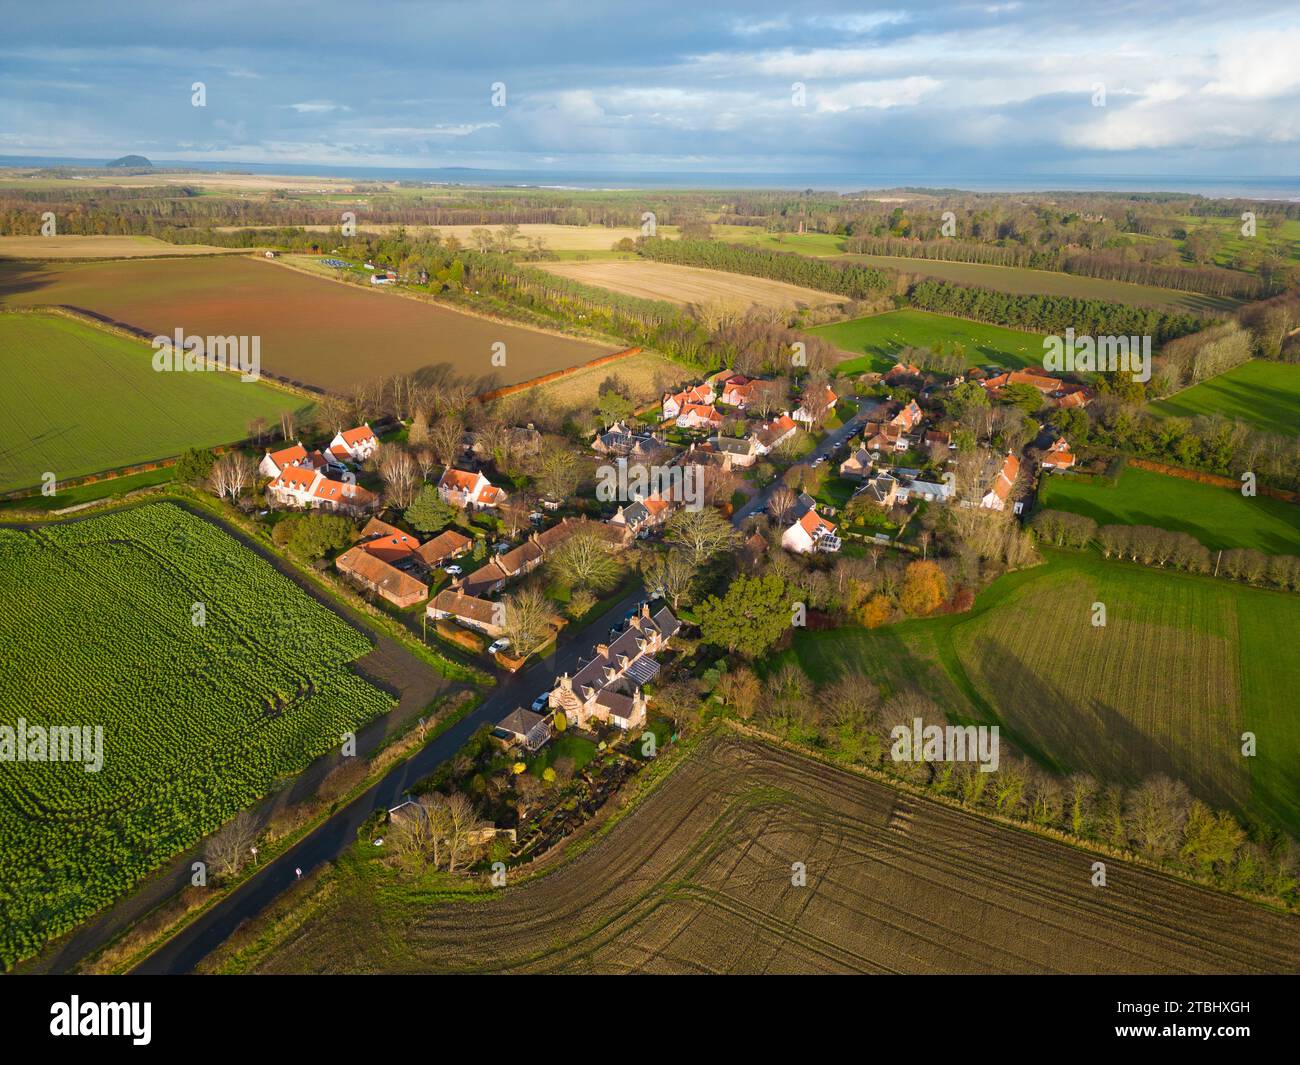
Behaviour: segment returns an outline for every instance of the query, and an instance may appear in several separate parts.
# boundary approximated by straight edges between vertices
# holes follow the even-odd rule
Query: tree
[[[761,685],[756,674],[749,668],[742,665],[722,675],[718,683],[716,693],[722,697],[724,704],[732,706],[741,720],[748,720],[756,709],[761,693]]]
[[[935,561],[914,561],[906,567],[903,587],[899,595],[901,609],[914,616],[925,616],[937,609],[947,597],[947,578]]]
[[[593,593],[584,588],[579,588],[571,594],[566,610],[570,617],[576,620],[584,615],[595,606],[598,601]]]
[[[510,640],[511,653],[518,657],[525,657],[544,645],[551,636],[550,618],[551,610],[547,600],[537,588],[526,587],[504,598],[503,635]]]
[[[445,799],[446,819],[446,850],[449,872],[455,873],[458,864],[467,863],[482,845],[480,838],[487,823],[480,818],[469,799],[464,794],[454,793]]]
[[[339,516],[322,514],[288,515],[278,522],[273,531],[273,538],[276,543],[302,558],[313,561],[332,551],[341,550],[351,543],[355,531],[349,519]]]
[[[571,536],[554,551],[547,563],[548,569],[555,578],[572,587],[589,589],[598,592],[605,591],[617,583],[622,568],[605,541],[592,533],[580,532]]]
[[[427,417],[422,410],[418,410],[413,417],[407,435],[407,442],[410,447],[415,448],[423,447],[429,443],[430,432]]]
[[[434,485],[426,484],[421,487],[408,507],[404,510],[404,517],[413,528],[422,533],[427,534],[438,532],[454,521],[458,513],[457,509],[443,499]]]
[[[442,417],[429,428],[427,440],[428,444],[436,456],[439,463],[444,466],[454,466],[460,456],[462,439],[464,435],[464,424],[459,417],[453,416]]]
[[[632,412],[635,405],[631,399],[611,389],[601,393],[598,399],[597,408],[603,423],[606,427],[629,416]]]
[[[554,442],[546,446],[534,459],[532,472],[537,488],[546,498],[559,502],[566,500],[575,494],[581,479],[582,462],[564,443]]]
[[[685,552],[679,549],[662,552],[650,549],[643,555],[641,567],[642,576],[647,589],[652,592],[661,592],[676,611],[681,601],[689,596],[692,585],[697,574],[697,569]]]
[[[791,626],[791,597],[783,580],[776,576],[750,577],[741,575],[732,581],[723,597],[711,596],[697,607],[697,612],[702,636],[705,642],[742,654],[751,659],[757,658],[772,646]]]
[[[893,602],[887,594],[877,593],[868,600],[860,612],[860,619],[866,628],[876,628],[889,622],[893,614]]]
[[[392,505],[403,510],[411,504],[417,486],[421,480],[416,462],[406,450],[394,445],[390,445],[383,448],[380,452],[378,471],[385,484],[387,498]]]
[[[1156,775],[1145,780],[1128,793],[1124,806],[1124,824],[1130,843],[1141,852],[1158,860],[1170,857],[1178,849],[1188,817],[1190,796],[1186,786],[1163,775]]]
[[[231,451],[216,460],[209,475],[208,482],[211,489],[218,498],[228,498],[233,503],[240,497],[246,487],[253,483],[256,473],[256,469],[251,459],[242,452]]]
[[[777,522],[782,525],[786,523],[798,502],[798,498],[796,492],[786,484],[782,483],[774,489],[769,499],[768,511]]]
[[[204,849],[204,860],[218,877],[233,877],[252,858],[251,847],[256,843],[259,833],[256,818],[248,811],[243,811],[210,837]]]
[[[207,481],[211,474],[215,461],[213,454],[209,450],[198,448],[188,448],[181,456],[176,465],[176,480],[196,486]]]
[[[699,566],[734,543],[736,538],[735,529],[714,509],[691,510],[680,509],[670,518],[665,530],[665,540],[669,543],[681,547],[687,554],[693,565]]]

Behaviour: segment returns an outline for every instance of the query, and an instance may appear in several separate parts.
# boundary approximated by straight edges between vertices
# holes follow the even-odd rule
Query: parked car
[[[510,640],[503,637],[493,642],[488,649],[488,654],[494,654],[506,650],[510,647]]]
[[[546,691],[537,696],[531,705],[532,710],[539,713],[546,708],[549,702],[550,692]]]
[[[511,545],[507,542],[503,542],[496,545],[494,550],[498,554],[502,554],[506,553],[511,549]]]
[[[453,577],[461,575],[463,571],[459,565],[453,564],[444,567],[444,572]]]

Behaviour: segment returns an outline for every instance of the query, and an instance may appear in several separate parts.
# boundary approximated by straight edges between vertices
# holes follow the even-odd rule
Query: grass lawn
[[[1260,496],[1248,499],[1234,490],[1202,484],[1128,466],[1113,486],[1097,479],[1066,475],[1046,476],[1039,497],[1041,507],[1083,514],[1102,524],[1150,525],[1190,534],[1211,549],[1252,548],[1271,554],[1300,554],[1300,506]]]
[[[552,767],[557,759],[568,756],[574,760],[576,771],[581,771],[597,755],[597,745],[586,737],[565,733],[554,737],[529,762],[529,772],[540,778],[546,768]]]
[[[1292,435],[1300,434],[1300,365],[1259,360],[1252,360],[1168,398],[1152,403],[1149,409],[1158,415],[1186,417],[1218,414],[1246,422],[1258,428],[1274,433]]]
[[[52,511],[124,494],[139,489],[170,482],[175,476],[175,467],[167,467],[58,490],[53,496],[36,495],[0,503],[0,510]]]
[[[998,723],[1015,746],[1058,771],[1088,771],[1098,778],[1134,782],[1157,771],[1171,774],[1213,803],[1300,832],[1300,720],[1294,712],[1294,693],[1300,683],[1300,659],[1276,651],[1300,641],[1300,596],[1103,560],[1091,552],[1047,551],[1047,564],[1005,576],[981,593],[971,613],[905,622],[876,629],[798,630],[793,647],[771,665],[793,656],[813,679],[824,680],[852,666],[875,679],[886,693],[915,684],[946,709],[954,720]],[[1249,729],[1259,738],[1259,755],[1248,759],[1240,755],[1240,735]],[[1099,600],[1108,606],[1107,627],[1090,625],[1091,604]]]
[[[840,374],[854,374],[870,371],[884,372],[894,365],[903,349],[908,346],[933,348],[940,343],[949,351],[954,343],[962,345],[967,361],[974,366],[990,364],[1014,368],[1036,365],[1041,368],[1043,355],[1041,335],[915,310],[901,310],[813,328],[807,331],[858,357],[842,361],[836,368]]]
[[[220,372],[155,372],[149,346],[62,316],[33,314],[4,314],[0,316],[0,368],[6,385],[0,393],[0,491],[39,485],[46,470],[60,480],[176,455],[190,446],[208,447],[244,439],[253,418],[261,417],[274,426],[283,410],[303,412],[309,404],[302,398],[260,382],[242,382],[236,374]]]

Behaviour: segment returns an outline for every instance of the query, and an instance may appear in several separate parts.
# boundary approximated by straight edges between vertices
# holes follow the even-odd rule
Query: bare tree
[[[523,658],[545,644],[551,635],[551,609],[545,598],[537,588],[526,587],[503,599],[504,613],[502,628],[504,636],[510,640],[511,653]]]
[[[250,458],[241,452],[233,451],[220,456],[214,464],[209,479],[210,488],[218,498],[228,498],[233,504],[241,496],[245,488],[252,484],[256,474],[256,469]]]
[[[398,446],[390,446],[381,450],[378,466],[379,474],[384,481],[388,500],[399,509],[405,509],[413,500],[415,491],[421,480],[416,462],[407,451]]]
[[[440,419],[431,426],[428,432],[428,443],[440,464],[447,466],[455,465],[461,454],[461,443],[465,430],[463,421],[459,417],[447,416]]]
[[[665,534],[666,541],[685,550],[693,565],[698,566],[735,543],[736,531],[716,510],[706,508],[696,511],[687,509],[679,510],[668,522]]]
[[[252,858],[251,847],[256,843],[259,833],[257,820],[250,811],[243,811],[209,838],[204,849],[204,860],[216,875],[222,877],[232,877]]]

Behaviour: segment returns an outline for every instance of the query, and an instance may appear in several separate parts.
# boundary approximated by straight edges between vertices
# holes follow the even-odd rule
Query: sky
[[[865,4],[734,2],[496,2],[427,3],[243,2],[53,0],[7,7],[0,43],[0,155],[109,158],[128,153],[179,161],[631,172],[860,173],[881,179],[930,175],[936,183],[981,175],[1136,175],[1204,178],[1300,175],[1300,5],[1293,3],[1034,2]],[[195,82],[205,85],[206,106],[192,106]]]

